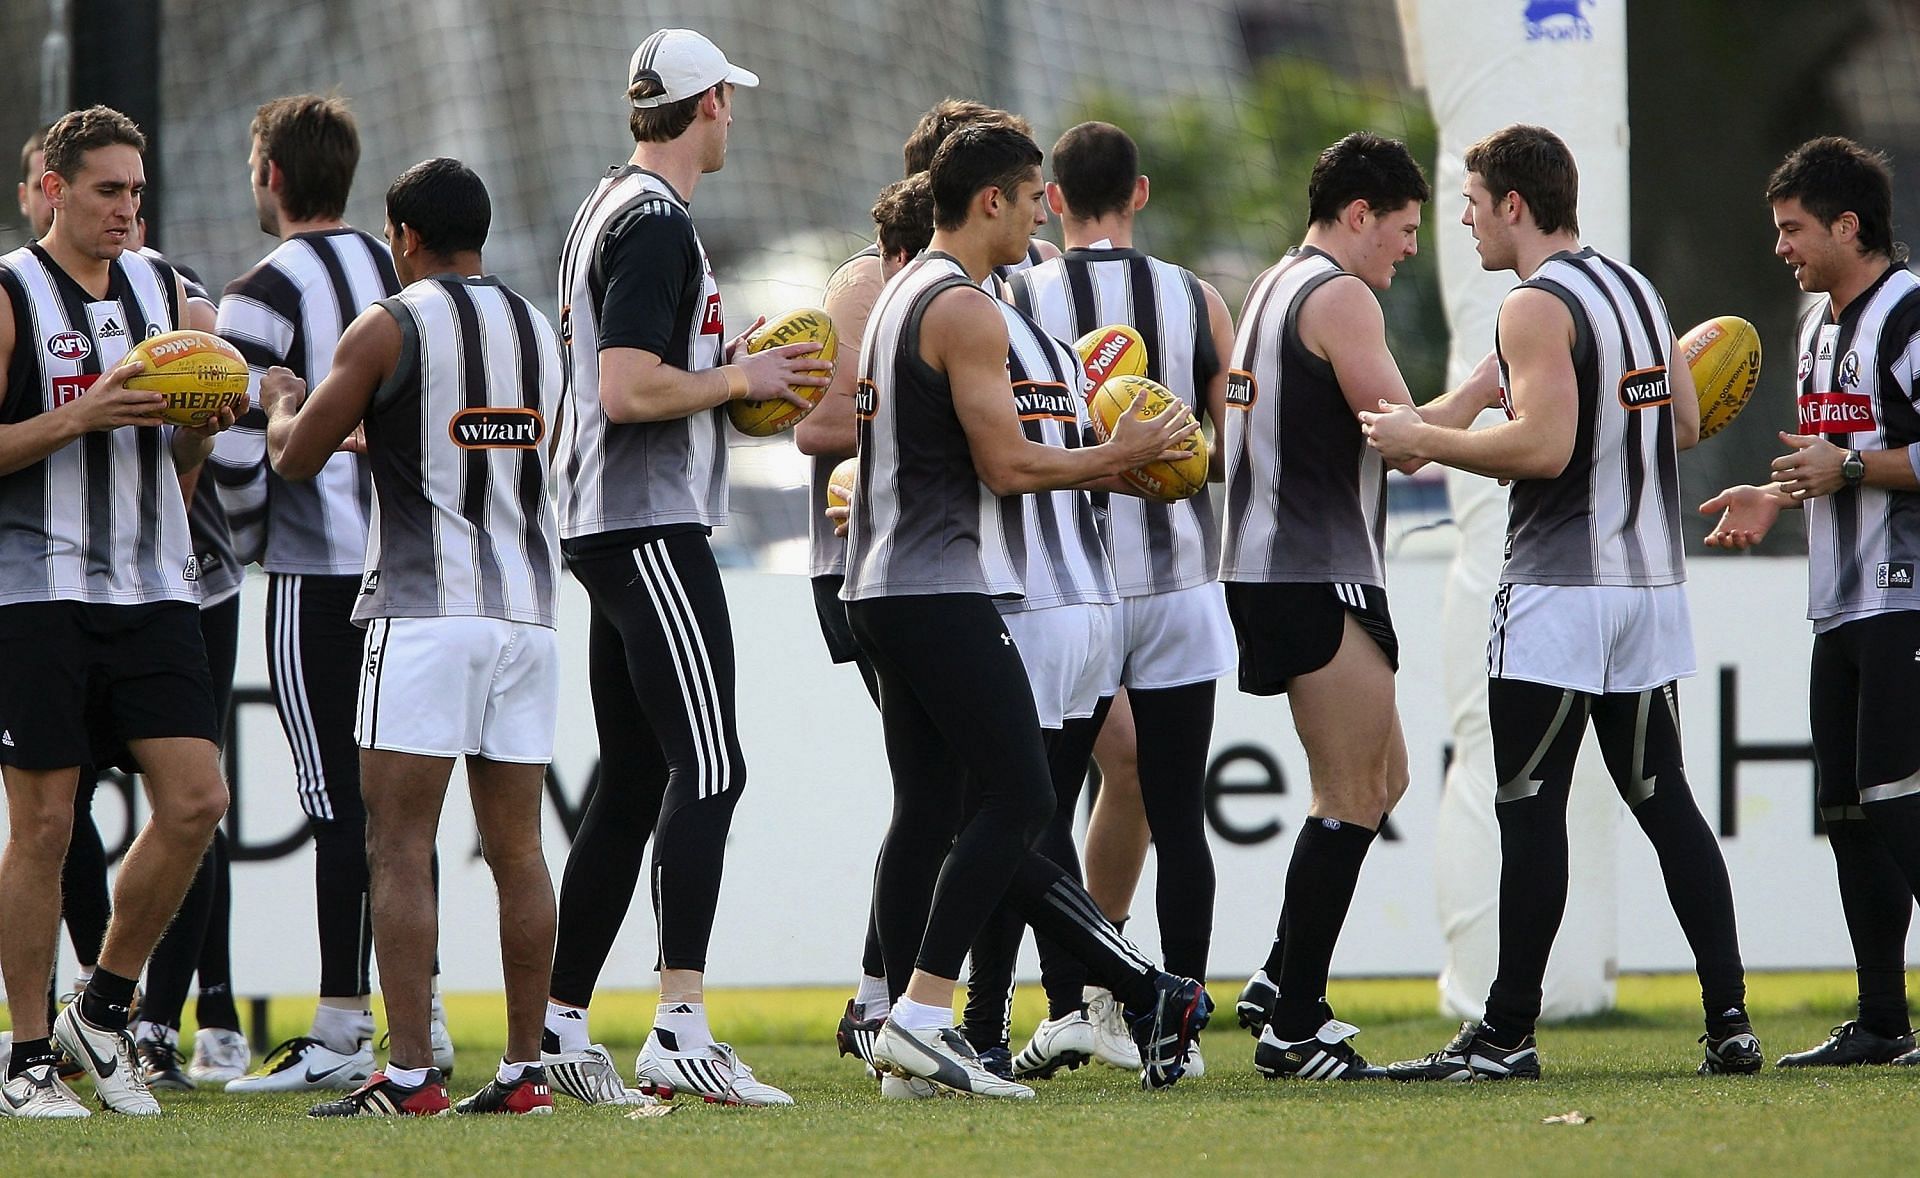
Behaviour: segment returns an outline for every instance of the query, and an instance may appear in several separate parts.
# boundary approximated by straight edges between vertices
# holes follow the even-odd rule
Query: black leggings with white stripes
[[[587,1006],[633,897],[647,840],[653,838],[650,891],[658,930],[659,969],[704,970],[733,811],[747,777],[736,725],[734,647],[725,593],[706,533],[692,530],[656,538],[634,548],[574,556],[568,562],[591,596],[589,674],[601,759],[582,825],[569,854],[561,889],[552,996],[563,1003]]]
[[[1104,919],[1080,885],[1057,864],[1030,848],[1056,806],[1045,749],[1025,669],[990,599],[979,593],[874,598],[849,604],[850,621],[879,678],[883,728],[896,801],[877,872],[875,909],[890,988],[897,996],[916,967],[940,978],[957,979],[969,948],[1004,896],[1033,927],[1085,962],[1091,975],[1137,1009],[1153,1002],[1156,969]],[[966,813],[970,785],[976,804]]]

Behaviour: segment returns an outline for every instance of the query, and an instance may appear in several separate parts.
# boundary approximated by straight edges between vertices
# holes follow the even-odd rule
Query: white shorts
[[[1177,687],[1214,680],[1233,672],[1237,664],[1236,640],[1227,611],[1223,584],[1214,581],[1171,592],[1121,598],[1118,632],[1120,679],[1128,688],[1147,690]]]
[[[501,762],[544,764],[552,761],[558,702],[558,654],[554,629],[492,618],[461,616],[375,619],[367,625],[355,734],[358,747],[436,757],[475,755]]]
[[[1641,692],[1696,673],[1696,664],[1686,587],[1561,586],[1514,584],[1500,586],[1494,598],[1488,654],[1489,677],[1541,683],[1596,694]]]
[[[1074,604],[1003,614],[1003,620],[1018,649],[1030,682],[1042,729],[1060,729],[1066,720],[1091,717],[1101,697],[1113,694],[1117,686],[1114,635],[1116,607],[1102,604]]]

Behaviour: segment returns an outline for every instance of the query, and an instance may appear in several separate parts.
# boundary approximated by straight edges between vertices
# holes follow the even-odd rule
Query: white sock
[[[954,1026],[954,1016],[951,1008],[923,1004],[903,996],[892,1005],[890,1019],[904,1029],[917,1030],[950,1028]]]
[[[446,1020],[446,1011],[440,993],[434,992],[431,999],[430,1016],[432,1021],[444,1024]]]
[[[529,1062],[511,1063],[503,1058],[496,1071],[496,1079],[502,1084],[512,1084],[519,1080],[527,1067],[534,1065]]]
[[[156,1039],[177,1047],[180,1031],[149,1020],[138,1020],[130,1031],[135,1042]]]
[[[667,1050],[683,1054],[699,1051],[714,1044],[714,1040],[708,1026],[703,1003],[691,1002],[661,1002],[657,1007],[653,1030]]]
[[[341,1054],[352,1055],[359,1051],[361,1043],[371,1040],[375,1028],[371,1009],[349,1009],[322,1004],[317,1007],[309,1034],[329,1049]]]
[[[863,974],[856,992],[855,1000],[859,1007],[864,1019],[885,1018],[891,1009],[891,1003],[887,979]]]
[[[398,1068],[390,1065],[383,1070],[387,1078],[394,1083],[403,1087],[418,1087],[426,1082],[429,1068]]]
[[[563,1005],[549,1001],[544,1022],[544,1029],[553,1034],[558,1041],[558,1052],[565,1053],[585,1051],[591,1043],[587,1009]]]

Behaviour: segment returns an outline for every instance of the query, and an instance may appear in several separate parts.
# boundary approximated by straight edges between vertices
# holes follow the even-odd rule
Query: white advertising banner
[[[853,670],[826,662],[804,578],[732,572],[726,577],[739,651],[739,702],[749,779],[735,819],[708,974],[715,985],[851,982],[857,971],[874,855],[890,810],[888,777],[877,718]],[[1721,831],[1735,887],[1745,957],[1752,968],[1845,967],[1850,961],[1825,843],[1816,835],[1804,696],[1809,633],[1802,616],[1804,560],[1751,557],[1694,561],[1691,586],[1702,673],[1681,691],[1690,778],[1708,821]],[[1436,974],[1445,955],[1435,893],[1436,830],[1449,729],[1439,620],[1446,561],[1408,558],[1392,564],[1390,578],[1404,661],[1398,683],[1414,779],[1391,832],[1370,855],[1334,965],[1338,974]],[[290,839],[300,826],[287,750],[267,695],[262,641],[264,582],[246,586],[233,783],[238,804],[228,824],[240,850],[234,870],[234,978],[239,994],[310,994],[317,981],[311,845]],[[1268,949],[1292,840],[1307,807],[1306,766],[1283,700],[1244,697],[1223,681],[1207,799],[1219,874],[1213,973],[1230,978],[1256,969]],[[494,890],[477,848],[463,782],[455,782],[442,830],[441,961],[449,990],[498,988]],[[556,881],[567,854],[569,828],[598,762],[585,671],[585,594],[569,579],[562,607],[563,704],[545,838]],[[1631,822],[1624,822],[1616,876],[1621,969],[1689,969],[1691,956],[1664,900],[1656,861]],[[651,986],[655,934],[644,891],[636,900],[602,983],[611,988]],[[124,841],[124,794],[104,787],[95,810],[110,848]],[[1128,932],[1150,947],[1157,944],[1150,864]],[[1560,942],[1575,944],[1591,932],[1570,921]]]

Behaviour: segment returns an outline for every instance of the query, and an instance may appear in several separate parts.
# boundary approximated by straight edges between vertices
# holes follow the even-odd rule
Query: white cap
[[[664,29],[654,32],[639,45],[632,56],[629,69],[629,96],[633,107],[643,109],[674,103],[699,95],[722,81],[748,87],[758,86],[759,76],[731,64],[715,44],[699,32],[685,29]]]

